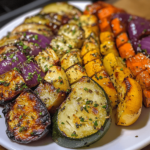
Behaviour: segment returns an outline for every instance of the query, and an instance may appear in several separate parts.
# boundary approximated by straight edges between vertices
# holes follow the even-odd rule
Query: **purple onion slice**
[[[36,86],[41,80],[42,82],[42,80],[45,75],[38,66],[35,62],[30,61],[28,64],[28,62],[24,62],[23,64],[19,66],[19,71],[20,69],[21,74],[25,81],[28,87],[31,87],[29,88]]]

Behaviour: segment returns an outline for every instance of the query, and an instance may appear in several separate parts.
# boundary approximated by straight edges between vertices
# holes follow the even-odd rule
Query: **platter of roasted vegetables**
[[[150,103],[150,21],[134,15],[129,14],[124,10],[115,7],[107,3],[101,1],[92,4],[81,2],[69,4],[67,3],[52,3],[40,9],[32,11],[22,16],[11,22],[1,29],[0,33],[0,144],[9,149],[21,150],[26,149],[30,150],[35,149],[40,150],[72,148],[99,149],[133,149],[140,149],[150,143]]]

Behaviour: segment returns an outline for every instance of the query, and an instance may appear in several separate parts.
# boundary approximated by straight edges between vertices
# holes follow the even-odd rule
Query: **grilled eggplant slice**
[[[68,92],[66,91],[70,90],[70,86],[68,80],[68,79],[65,72],[64,71],[60,66],[52,66],[49,70],[44,78],[47,82],[51,83],[58,91],[63,91]]]
[[[18,143],[22,143],[26,144],[31,142],[34,141],[38,140],[48,133],[51,122],[49,113],[46,108],[44,104],[32,91],[28,89],[21,93],[20,96],[10,103],[6,105],[3,111],[5,117],[7,128],[6,132],[8,137],[13,141]]]
[[[68,4],[69,3],[62,2],[58,2],[56,3],[52,3],[48,5],[47,5],[42,9],[40,13],[42,14],[49,13],[57,13],[61,15],[64,15],[65,14],[69,16],[81,16],[82,12],[80,10],[73,6]]]
[[[7,72],[4,74],[0,75],[0,105],[4,105],[6,102],[11,100],[15,97],[25,88],[27,88],[27,85],[26,87],[25,82],[23,78],[17,71],[13,70],[8,72]]]
[[[83,76],[87,76],[85,69],[81,66],[82,65],[77,64],[73,66],[72,66],[66,70],[66,74],[68,78],[70,84],[72,84],[80,80]]]
[[[75,50],[77,51],[72,51],[64,55],[61,60],[61,67],[65,70],[66,70],[70,67],[76,64],[78,64],[82,65],[82,59],[81,59],[79,50]]]
[[[65,99],[67,95],[67,93],[66,92],[57,90],[53,85],[45,81],[39,85],[35,90],[35,92],[40,98],[43,102],[44,104],[45,102],[46,107],[50,113],[54,114],[55,113],[57,109],[60,105]]]
[[[52,36],[53,34],[50,28],[46,27],[45,25],[33,23],[25,23],[27,24],[22,24],[16,27],[12,32],[14,34],[15,33],[24,32],[28,32],[26,31],[36,33],[44,35],[48,37]]]
[[[109,128],[110,124],[111,124],[110,113],[108,97],[104,91],[98,84],[88,77],[82,77],[80,81],[76,83],[69,96],[67,97],[66,101],[63,102],[58,111],[55,115],[53,119],[53,130],[52,137],[55,142],[60,145],[64,147],[73,148],[83,147],[89,145],[98,140],[104,135]]]
[[[56,54],[52,49],[48,48],[47,49],[39,53],[35,58],[36,61],[42,70],[43,72],[47,72],[51,66],[56,65],[58,65],[59,59]]]

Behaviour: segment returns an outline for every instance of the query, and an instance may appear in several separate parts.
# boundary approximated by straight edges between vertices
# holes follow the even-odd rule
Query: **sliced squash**
[[[108,129],[110,125],[110,112],[108,99],[105,93],[101,87],[98,84],[88,77],[82,77],[80,81],[76,83],[70,94],[67,98],[66,101],[63,102],[58,111],[55,115],[53,119],[53,130],[52,137],[55,142],[61,146],[70,148],[74,148],[83,147],[88,145],[98,140],[105,134]]]

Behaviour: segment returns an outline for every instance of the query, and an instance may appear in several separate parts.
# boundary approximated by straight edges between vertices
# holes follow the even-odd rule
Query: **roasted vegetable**
[[[16,71],[14,70],[7,72],[4,74],[0,75],[0,105],[2,105],[11,100],[15,97],[25,88],[27,88],[27,85],[26,87],[25,82],[21,75]]]
[[[72,42],[72,44],[69,42],[70,43],[69,47],[72,48],[79,48],[81,47],[84,40],[84,32],[81,28],[76,25],[72,24],[65,24],[67,25],[63,25],[62,28],[61,26],[58,32],[58,35],[64,35],[65,40],[67,36],[68,41],[70,41]]]
[[[143,100],[144,104],[147,108],[150,107],[150,90],[148,90],[144,89],[143,91],[143,95],[144,99]]]
[[[61,15],[62,15],[66,14],[64,15],[74,16],[76,17],[77,15],[77,17],[81,15],[81,11],[75,7],[71,5],[70,5],[67,3],[62,2],[58,2],[56,3],[52,3],[47,5],[42,9],[40,13],[42,14],[49,13],[57,13]]]
[[[59,59],[56,54],[52,49],[48,48],[47,49],[41,52],[34,58],[36,61],[38,65],[39,65],[43,72],[47,72],[50,68],[51,67],[54,65],[58,65]]]
[[[116,57],[113,53],[109,53],[109,54],[105,56],[103,60],[103,64],[106,70],[109,75],[112,75],[116,67],[118,66],[123,68],[126,67],[125,63],[122,58],[118,57]]]
[[[84,68],[78,64],[77,64],[73,66],[72,66],[66,70],[66,74],[68,78],[70,84],[72,84],[80,80],[82,78],[80,77],[87,76],[86,72]]]
[[[123,101],[119,103],[117,110],[116,119],[116,124],[119,125],[124,126],[128,126],[134,123],[139,117],[141,113],[142,105],[142,90],[140,86],[136,81],[131,78],[125,78],[123,82],[124,85],[125,83],[125,96]]]
[[[44,104],[31,90],[27,90],[23,92],[22,92],[20,96],[10,103],[6,105],[3,111],[5,117],[7,129],[6,132],[8,137],[13,141],[19,143],[23,143],[25,144],[38,140],[47,134],[49,130],[50,122],[51,124],[50,116]]]
[[[42,71],[35,62],[34,62],[29,58],[27,61],[20,65],[19,64],[19,69],[21,73],[21,74],[25,81],[28,87],[30,87],[30,88],[35,86],[42,81],[42,80],[45,75],[43,71],[42,73]]]
[[[12,34],[20,32],[31,32],[43,35],[49,37],[53,35],[53,34],[50,28],[46,27],[45,25],[33,23],[25,23],[27,24],[22,24],[18,26],[11,32]]]
[[[100,59],[96,59],[96,60],[91,61],[85,65],[85,68],[88,76],[91,77],[97,73],[103,71],[101,70],[105,70],[105,69]]]
[[[88,145],[98,140],[105,134],[109,127],[111,122],[110,116],[110,112],[108,99],[105,93],[102,88],[91,79],[88,77],[83,77],[80,81],[76,83],[72,91],[65,101],[63,102],[58,111],[55,115],[53,119],[53,130],[52,137],[55,142],[61,146],[70,148],[74,148],[83,147]]]
[[[100,49],[101,54],[105,56],[106,55],[110,53],[112,53],[116,56],[119,56],[118,52],[115,46],[115,43],[111,41],[106,41],[102,43],[101,42]]]
[[[46,106],[46,107],[50,113],[54,114],[55,113],[57,109],[60,105],[65,99],[67,95],[66,92],[62,91],[61,91],[57,89],[51,84],[45,81],[43,83],[39,83],[41,84],[35,89],[35,92],[40,98]]]
[[[63,91],[68,92],[66,91],[70,90],[70,88],[69,84],[68,79],[65,72],[64,71],[60,66],[52,66],[49,70],[44,78],[47,82],[51,83],[58,91]]]
[[[27,60],[25,55],[16,48],[15,50],[9,49],[9,50],[7,53],[3,53],[0,57],[1,57],[0,66],[0,74],[7,73],[5,72],[9,71],[14,68],[18,68],[19,66],[20,65],[26,61]]]
[[[102,43],[106,41],[112,41],[113,43],[114,39],[114,34],[111,32],[107,31],[105,32],[101,32],[100,35],[100,39],[101,43]]]
[[[66,70],[70,67],[76,64],[78,64],[82,65],[82,59],[81,59],[79,50],[73,50],[63,56],[61,59],[61,67],[65,70]]]
[[[92,79],[98,83],[105,91],[108,96],[109,99],[111,103],[112,108],[116,108],[116,106],[117,106],[119,102],[118,97],[118,95],[115,88],[114,87],[114,86],[109,77],[109,76],[105,70],[103,70],[100,72],[95,74],[92,78]]]

